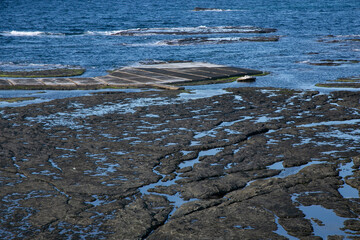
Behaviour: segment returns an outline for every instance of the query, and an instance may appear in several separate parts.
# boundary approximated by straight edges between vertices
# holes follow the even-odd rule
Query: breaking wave
[[[8,31],[0,32],[0,36],[6,36],[23,37],[41,36],[50,35],[66,35],[62,33],[61,33],[41,32],[43,31],[18,31],[12,30],[14,31]]]

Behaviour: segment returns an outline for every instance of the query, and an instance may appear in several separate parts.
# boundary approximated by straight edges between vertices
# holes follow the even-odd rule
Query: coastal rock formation
[[[0,77],[19,78],[37,78],[58,77],[64,77],[79,76],[83,74],[86,70],[82,68],[78,67],[76,68],[60,68],[44,70],[18,71],[20,70],[14,71],[1,71],[0,69]]]
[[[142,28],[121,30],[112,34],[112,35],[129,36],[136,36],[157,35],[187,35],[210,34],[223,34],[246,33],[269,33],[276,32],[278,29],[269,28],[265,28],[250,26],[200,26],[196,27],[188,27],[166,28]]]
[[[157,42],[157,45],[178,45],[176,46],[189,45],[210,44],[224,44],[240,42],[274,42],[279,41],[280,37],[278,36],[270,36],[268,37],[250,37],[246,38],[240,37],[229,37],[231,38],[223,37],[214,38],[204,37],[196,37],[180,39],[166,40],[161,41]]]
[[[324,83],[319,83],[315,85],[318,87],[337,88],[360,88],[360,76],[356,76],[352,77],[346,78],[341,78],[333,81],[329,81]]]
[[[207,8],[195,7],[193,11],[230,11],[225,9],[211,8]]]
[[[339,59],[334,60],[330,59],[324,59],[326,60],[322,60],[315,62],[307,61],[297,62],[300,63],[305,63],[310,65],[321,66],[339,66],[345,64],[355,64],[360,63],[360,61],[359,60],[355,60]]]
[[[134,93],[103,92],[90,96],[71,98],[14,108],[5,108],[0,111],[0,186],[0,238],[21,239],[59,239],[70,238],[105,239],[212,239],[217,238],[266,239],[287,239],[293,237],[304,239],[337,238],[355,238],[360,236],[359,225],[360,206],[359,195],[359,164],[360,134],[358,130],[360,109],[357,93],[343,91],[324,94],[314,91],[307,92],[272,88],[236,88],[205,97],[200,92],[172,91],[150,91]]]
[[[332,35],[328,35],[324,37],[323,37],[318,40],[318,42],[333,43],[356,43],[360,42],[360,36],[358,35],[337,35],[339,36]]]

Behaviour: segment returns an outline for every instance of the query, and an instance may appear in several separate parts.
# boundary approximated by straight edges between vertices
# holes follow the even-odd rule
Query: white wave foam
[[[296,63],[307,64],[311,62],[310,60],[305,60],[301,61],[297,61]]]
[[[188,45],[211,44],[221,44],[241,42],[271,42],[278,41],[280,37],[281,36],[272,36],[268,37],[251,37],[247,38],[241,37],[216,37],[212,38],[206,37],[194,37],[181,39],[163,40],[158,41],[154,42],[142,43],[124,43],[121,45],[125,46],[136,47],[140,47],[167,46],[181,46]]]
[[[233,10],[230,9],[207,9],[203,10],[196,10],[199,11],[205,11],[216,12],[231,11]],[[196,11],[195,9],[194,11]]]
[[[18,31],[12,30],[14,31],[2,32],[1,35],[6,36],[36,36],[43,35],[46,33],[39,31]]]
[[[0,32],[0,36],[8,36],[21,37],[25,37],[42,36],[49,36],[47,35],[53,36],[57,36],[66,35],[63,33],[48,32],[36,31],[19,31],[14,30],[10,31]]]
[[[337,35],[333,37],[340,38],[349,38],[356,37],[354,38],[360,37],[360,35],[355,35],[357,34],[353,35]]]
[[[271,36],[269,37],[251,37],[247,38],[239,37],[216,37],[212,38],[204,37],[186,38],[182,39],[164,40],[154,43],[154,45],[159,46],[169,46],[167,45],[174,46],[190,45],[207,44],[223,44],[228,43],[245,42],[271,42],[278,41],[280,37],[278,36]]]
[[[114,35],[120,31],[122,30],[114,30],[112,31],[87,31],[83,34],[86,35],[103,35],[107,36]]]

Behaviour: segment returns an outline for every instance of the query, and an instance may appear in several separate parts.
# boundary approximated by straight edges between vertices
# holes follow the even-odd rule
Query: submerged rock
[[[356,44],[356,43],[360,42],[360,36],[358,35],[336,35],[338,36],[333,35],[330,35],[323,37],[318,40],[318,42],[331,43],[351,43]]]
[[[248,38],[238,37],[233,37],[229,38],[223,37],[216,38],[202,37],[196,37],[180,39],[169,40],[165,40],[157,42],[157,45],[175,45],[179,46],[184,45],[188,45],[209,44],[224,44],[240,42],[275,42],[279,41],[280,37],[278,36],[272,36],[268,37],[252,37]]]
[[[316,84],[317,87],[334,88],[360,88],[360,77],[358,76],[352,76],[354,77],[344,78],[340,78],[336,80],[330,81],[324,83],[320,83]]]
[[[339,66],[345,64],[355,64],[360,63],[360,61],[358,60],[349,60],[341,59],[333,60],[327,59],[325,60],[321,60],[317,62],[313,62],[307,61],[297,62],[300,63],[305,63],[310,65],[321,66]]]
[[[131,36],[136,36],[157,35],[187,35],[210,34],[222,34],[245,33],[269,33],[276,32],[278,29],[270,28],[264,28],[252,26],[200,26],[196,27],[189,27],[167,28],[142,28],[122,30],[112,34],[112,35]]]
[[[225,9],[211,8],[207,8],[195,7],[193,11],[229,11]]]

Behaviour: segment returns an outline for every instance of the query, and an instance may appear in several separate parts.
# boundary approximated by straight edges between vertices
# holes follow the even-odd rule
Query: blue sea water
[[[352,39],[360,39],[360,0],[185,0],[179,1],[151,0],[30,0],[0,0],[0,70],[33,69],[51,68],[72,65],[85,67],[87,71],[83,76],[99,76],[107,74],[107,70],[137,64],[142,61],[151,60],[184,60],[201,61],[232,66],[256,69],[271,72],[269,76],[259,77],[256,82],[247,84],[235,83],[220,85],[211,85],[192,87],[207,90],[230,86],[279,87],[302,89],[317,89],[314,84],[341,77],[360,76],[360,64],[343,64],[339,66],[314,66],[307,63],[325,60],[360,60],[360,41],[348,41]],[[41,93],[35,92],[31,96],[47,99],[76,96],[86,94],[81,91],[69,91],[64,94],[59,91]],[[184,45],[176,44],[167,46],[166,41],[207,37],[214,40],[211,44],[197,43]],[[230,40],[259,36],[281,36],[278,42],[234,42]],[[243,30],[261,28],[276,28],[277,32],[267,33],[239,33],[226,31],[238,27]],[[25,96],[28,91],[0,91],[0,97]],[[215,11],[192,11],[196,7],[223,9]],[[210,97],[211,91],[202,91]],[[23,103],[17,103],[10,106],[22,106]]]
[[[210,1],[206,0],[158,1],[142,0],[108,0],[104,1],[86,0],[35,0],[31,1],[19,0],[0,0],[0,70],[43,68],[50,68],[71,65],[82,66],[87,70],[84,76],[96,76],[105,75],[107,70],[136,64],[148,60],[183,60],[202,61],[239,67],[251,68],[271,72],[268,76],[260,78],[249,86],[269,86],[302,89],[314,89],[316,83],[341,77],[360,76],[360,64],[343,64],[339,66],[314,66],[307,63],[325,60],[360,60],[360,41],[352,41],[348,39],[360,39],[360,0],[354,0],[226,0]],[[271,33],[229,33],[224,30],[239,27],[274,28],[278,31]],[[175,41],[181,39],[210,37],[214,42],[209,43],[181,45],[166,45],[166,41]],[[260,36],[281,36],[278,42],[230,42],[231,39],[254,37]],[[196,7],[221,9],[225,11],[192,11]],[[203,88],[213,88],[218,86],[206,86]],[[174,34],[163,34],[174,31]]]

